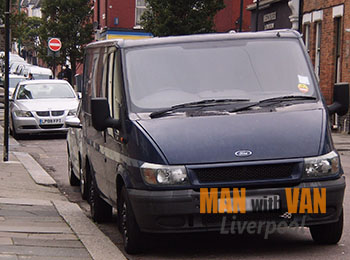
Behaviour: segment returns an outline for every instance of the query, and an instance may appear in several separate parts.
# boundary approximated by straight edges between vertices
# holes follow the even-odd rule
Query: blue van
[[[113,40],[97,42],[88,45],[85,52],[81,112],[78,120],[66,121],[69,126],[82,128],[81,177],[77,175],[88,194],[92,218],[99,223],[110,219],[113,207],[117,209],[119,227],[124,239],[125,250],[129,253],[136,253],[141,250],[143,233],[165,233],[221,230],[223,216],[235,215],[237,219],[250,220],[296,221],[310,228],[313,239],[321,244],[335,244],[341,238],[343,226],[343,203],[345,179],[338,154],[333,144],[329,119],[332,114],[347,114],[349,103],[349,84],[336,84],[334,90],[334,104],[327,106],[322,96],[308,56],[299,33],[290,29],[266,32],[198,35],[132,40]],[[210,206],[221,205],[224,192],[232,197],[235,187],[247,198],[246,210],[240,205],[240,212],[230,212],[228,203],[224,211],[218,212]],[[277,198],[275,207],[254,211],[248,204],[248,198],[263,199],[272,197]],[[301,192],[301,196],[290,198],[292,189],[296,192],[315,188],[320,193]],[[293,212],[290,200],[296,198],[293,202],[304,204]],[[317,208],[312,211],[310,199],[318,199]],[[207,206],[207,212],[202,211],[202,205]]]

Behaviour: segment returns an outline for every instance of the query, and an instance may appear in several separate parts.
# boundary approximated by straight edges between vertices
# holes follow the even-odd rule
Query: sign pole
[[[9,62],[10,40],[10,18],[9,20],[10,12],[10,0],[6,0],[5,13],[5,89],[4,94],[5,98],[4,121],[4,140],[3,161],[8,161],[9,149]]]
[[[55,80],[56,76],[56,54],[57,53],[53,52],[53,77]]]
[[[48,55],[53,57],[53,70],[54,78],[56,78],[56,72],[55,74],[56,68],[56,56],[59,57],[59,52],[62,46],[62,44],[59,38],[49,38],[48,43]]]

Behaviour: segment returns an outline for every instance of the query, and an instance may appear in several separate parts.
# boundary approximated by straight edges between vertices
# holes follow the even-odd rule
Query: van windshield
[[[312,77],[303,51],[297,39],[252,39],[183,43],[175,45],[161,45],[132,48],[126,51],[126,67],[128,90],[131,102],[133,112],[150,111],[165,108],[184,103],[210,99],[241,99],[255,101],[282,96],[317,96]]]

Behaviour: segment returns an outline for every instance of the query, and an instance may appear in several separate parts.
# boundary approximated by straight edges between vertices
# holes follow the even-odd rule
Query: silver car
[[[34,134],[60,132],[67,132],[68,130],[65,125],[66,118],[76,116],[79,100],[71,85],[67,82],[63,80],[31,80],[29,81],[23,81],[18,84],[13,95],[12,99],[10,99],[10,130],[13,136],[17,138],[24,134]]]

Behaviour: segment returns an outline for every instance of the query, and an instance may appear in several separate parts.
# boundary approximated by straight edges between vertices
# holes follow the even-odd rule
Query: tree
[[[151,32],[155,36],[181,35],[185,35],[197,33],[204,33],[213,32],[214,22],[214,17],[218,11],[225,7],[224,0],[147,0],[147,9],[141,17],[141,24],[145,31]]]
[[[12,39],[16,39],[16,34],[19,29],[18,30],[18,25],[23,22],[24,17],[23,14],[19,13],[18,12],[17,0],[10,0],[10,19],[11,35]],[[0,0],[0,24],[5,23],[5,11],[6,1],[8,0]]]
[[[42,9],[41,9],[43,17],[42,20],[43,24],[40,28],[40,42],[39,57],[41,58],[51,65],[53,64],[53,58],[47,56],[47,42],[50,37],[56,37],[61,39],[62,45],[60,52],[60,56],[57,60],[57,64],[65,64],[67,59],[71,62],[73,76],[76,72],[76,63],[81,61],[83,57],[83,46],[92,41],[93,39],[92,34],[93,36],[92,16],[93,12],[91,0],[42,0]]]
[[[20,40],[22,45],[23,45],[27,52],[32,53],[37,52],[39,49],[39,35],[40,29],[42,25],[42,19],[37,17],[26,17],[25,22],[25,29],[21,31]]]

